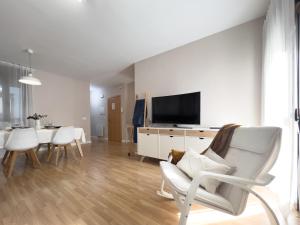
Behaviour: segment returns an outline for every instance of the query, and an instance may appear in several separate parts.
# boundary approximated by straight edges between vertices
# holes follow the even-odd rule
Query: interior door
[[[119,96],[115,96],[108,99],[108,140],[110,141],[117,142],[121,142],[122,140],[122,136],[121,117],[121,97]]]

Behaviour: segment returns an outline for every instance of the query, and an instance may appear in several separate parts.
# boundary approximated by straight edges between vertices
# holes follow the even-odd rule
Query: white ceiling
[[[126,71],[129,66],[136,62],[146,58],[169,50],[264,15],[268,4],[269,0],[125,0],[87,0],[83,3],[79,3],[78,0],[0,0],[0,60],[26,64],[28,59],[21,49],[32,48],[36,53],[33,58],[33,68],[64,75],[99,81],[106,81],[121,71]]]

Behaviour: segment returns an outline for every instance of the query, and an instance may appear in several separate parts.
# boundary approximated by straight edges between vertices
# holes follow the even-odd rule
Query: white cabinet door
[[[188,148],[191,148],[196,151],[200,153],[204,151],[204,150],[208,148],[211,143],[213,139],[211,138],[198,137],[186,136],[185,141],[185,150],[188,150]]]
[[[138,146],[137,151],[139,155],[144,156],[156,158],[158,158],[158,134],[139,133],[138,134]]]
[[[159,159],[167,160],[168,158],[168,156],[171,151],[171,149],[182,150],[184,150],[184,136],[162,135],[160,135],[159,146]]]

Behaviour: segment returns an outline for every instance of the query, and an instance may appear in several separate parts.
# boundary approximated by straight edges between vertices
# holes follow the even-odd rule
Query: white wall
[[[170,51],[150,58],[142,61],[135,64],[135,94],[149,93],[150,97],[177,94],[190,92],[201,91],[201,126],[220,126],[224,124],[234,122],[246,125],[258,125],[260,121],[261,70],[262,50],[262,32],[263,18],[255,20],[216,34]]]
[[[89,89],[89,82],[87,81],[80,80],[41,71],[36,71],[35,74],[42,82],[42,86],[33,86],[33,112],[36,112],[40,114],[48,114],[47,121],[52,122],[56,125],[60,125],[65,126],[72,125],[76,127],[81,127],[84,129],[88,142],[90,139],[90,107],[89,100],[90,96]]]

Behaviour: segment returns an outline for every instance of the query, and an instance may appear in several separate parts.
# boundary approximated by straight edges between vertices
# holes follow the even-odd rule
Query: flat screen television
[[[194,93],[190,93],[177,95],[157,97],[152,97],[152,123],[176,124],[200,124],[200,111],[201,95],[199,91]]]

